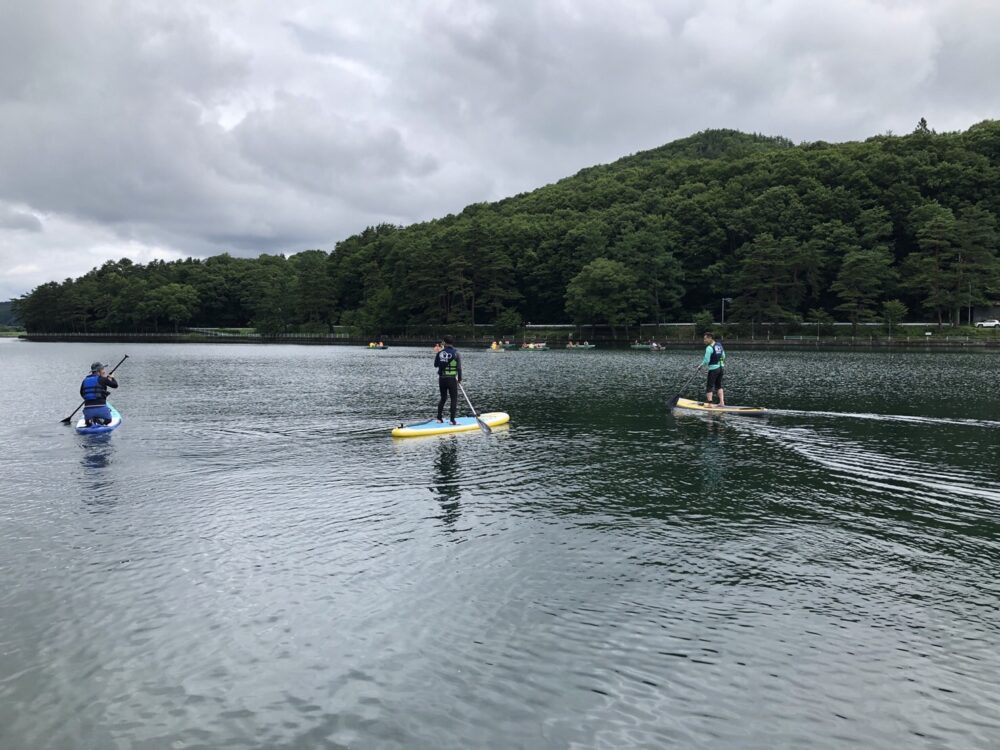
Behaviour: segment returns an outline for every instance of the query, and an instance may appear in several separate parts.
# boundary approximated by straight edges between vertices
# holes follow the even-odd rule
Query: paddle
[[[80,408],[84,406],[86,402],[84,401],[67,417],[61,420],[61,424],[69,424],[74,416]],[[120,360],[110,372],[108,376],[111,377],[118,368],[125,360],[129,358],[129,355],[125,355],[122,360]]]
[[[484,434],[491,434],[492,430],[477,414],[469,399],[460,381],[458,385],[466,401],[476,420],[479,427]]]
[[[699,364],[683,384],[676,396],[671,399],[667,407],[671,409],[676,406],[682,394],[693,378],[695,374],[697,374],[701,368],[701,364]]]

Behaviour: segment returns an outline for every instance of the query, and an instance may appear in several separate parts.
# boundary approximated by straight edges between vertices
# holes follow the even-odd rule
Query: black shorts
[[[715,392],[723,388],[723,368],[708,371],[707,380],[706,392]]]

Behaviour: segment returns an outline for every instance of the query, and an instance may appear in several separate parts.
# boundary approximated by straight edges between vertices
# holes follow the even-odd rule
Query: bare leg
[[[724,389],[719,387],[718,392],[718,406],[722,407],[725,406],[724,395]]]

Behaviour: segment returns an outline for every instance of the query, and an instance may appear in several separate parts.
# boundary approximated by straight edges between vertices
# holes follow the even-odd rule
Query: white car
[[[977,322],[976,325],[977,328],[995,328],[1000,327],[1000,320],[994,319],[990,320],[985,320]]]

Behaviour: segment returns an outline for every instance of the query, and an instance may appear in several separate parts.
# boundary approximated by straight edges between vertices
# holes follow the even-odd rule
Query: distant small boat
[[[549,346],[545,343],[540,342],[536,343],[532,342],[523,344],[521,348],[522,351],[535,351],[548,350]]]
[[[567,349],[592,349],[596,348],[596,345],[587,343],[583,344],[578,344],[568,343],[566,346]]]

